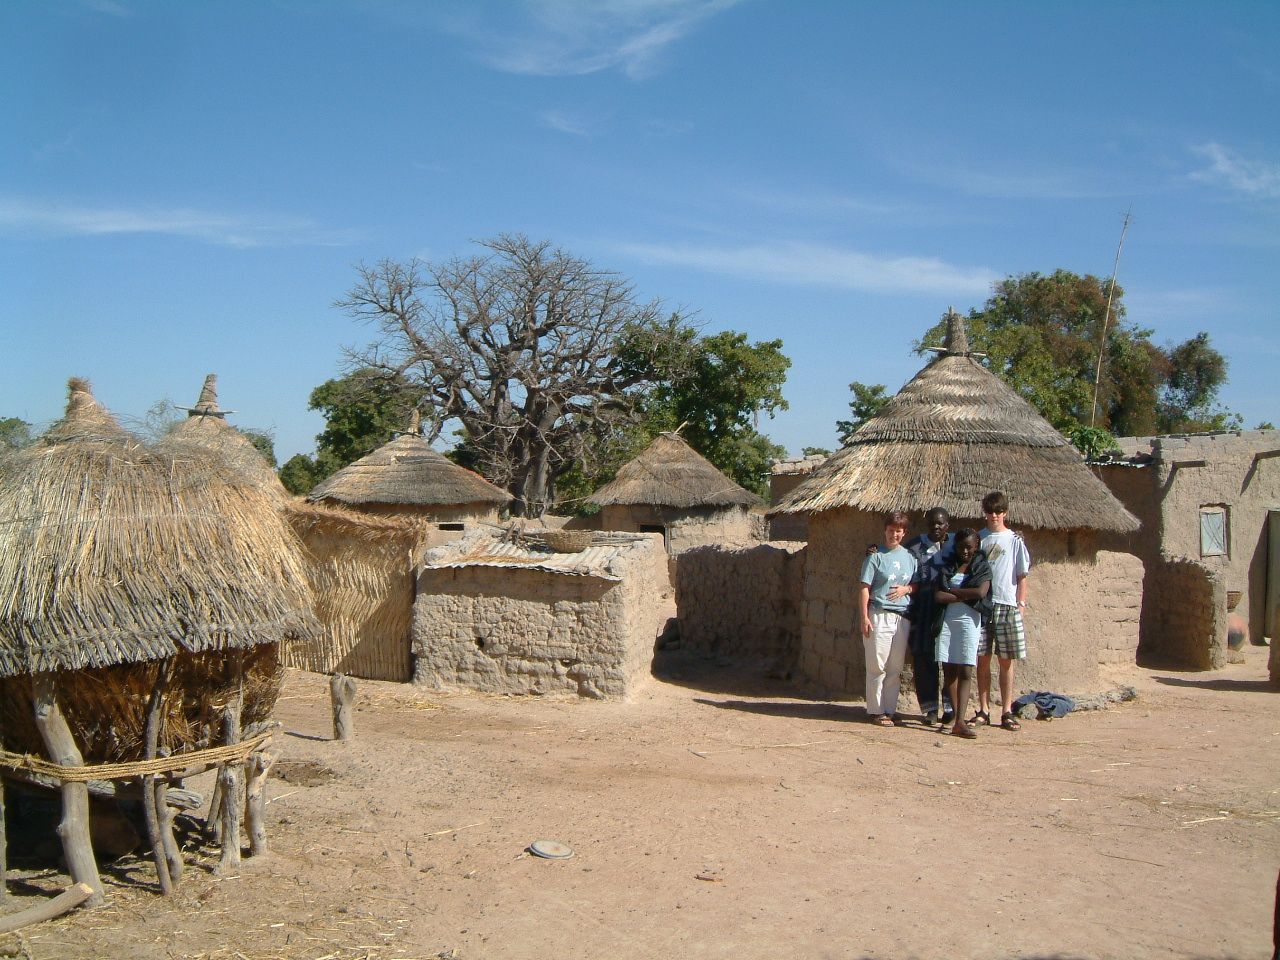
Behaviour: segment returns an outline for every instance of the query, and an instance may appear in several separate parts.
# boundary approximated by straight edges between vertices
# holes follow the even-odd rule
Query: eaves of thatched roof
[[[99,667],[164,658],[180,653],[246,648],[311,634],[315,627],[300,549],[275,500],[237,476],[229,479],[224,464],[150,450],[126,431],[97,403],[84,380],[72,380],[66,416],[33,445],[0,458],[0,676]]]
[[[511,495],[473,472],[455,464],[433,449],[415,430],[399,436],[332,475],[312,490],[306,499],[312,502],[326,500],[352,505],[373,504],[432,506],[480,503],[504,504],[511,499]]]
[[[178,459],[206,463],[212,458],[217,458],[274,497],[286,500],[290,497],[275,471],[252,443],[225,419],[227,412],[219,409],[216,388],[216,375],[210,373],[206,378],[196,405],[188,410],[188,417],[179,423],[156,445],[157,449]]]
[[[636,457],[621,468],[615,478],[589,496],[587,502],[599,505],[638,505],[667,506],[685,509],[699,507],[755,506],[762,502],[759,497],[733,482],[675,433],[662,433]]]
[[[951,313],[947,347],[851,437],[851,441],[785,497],[772,513],[813,513],[842,508],[879,512],[901,509],[922,511],[939,505],[958,517],[976,517],[982,496],[994,490],[1004,491],[1010,500],[1010,523],[1040,529],[1095,529],[1122,532],[1137,530],[1139,523],[1090,470],[1078,452],[1020,396],[970,355],[961,317]]]

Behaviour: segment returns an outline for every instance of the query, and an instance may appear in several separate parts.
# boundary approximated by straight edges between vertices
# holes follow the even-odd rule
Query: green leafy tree
[[[308,408],[322,412],[325,418],[325,428],[317,437],[317,451],[313,463],[315,478],[313,485],[389,441],[397,433],[407,429],[411,413],[421,397],[421,391],[409,385],[403,376],[368,367],[360,367],[338,378],[329,380],[312,390]]]
[[[1227,380],[1227,364],[1225,358],[1211,346],[1207,332],[1201,332],[1183,343],[1168,349],[1165,382],[1157,409],[1157,430],[1162,433],[1199,432],[1240,428],[1242,421],[1239,416],[1218,408],[1216,404],[1218,390]]]
[[[818,456],[829,457],[833,451],[824,447],[808,446],[802,447],[802,456],[806,457],[813,456]]]
[[[855,432],[867,421],[876,415],[891,399],[886,393],[886,387],[882,384],[869,385],[856,380],[849,385],[853,395],[850,401],[850,420],[837,420],[836,427],[841,446],[847,445]]]
[[[0,419],[0,452],[20,449],[27,446],[35,440],[31,424],[24,420],[11,417]]]
[[[295,454],[277,472],[283,486],[292,494],[302,496],[307,494],[323,479],[318,465],[314,459],[304,454]]]
[[[1119,445],[1115,437],[1107,431],[1097,427],[1077,426],[1067,430],[1067,436],[1071,443],[1088,460],[1098,460],[1110,453],[1119,451]]]
[[[1110,281],[1060,270],[1048,275],[1031,273],[1008,277],[998,283],[983,308],[969,311],[968,326],[971,349],[988,355],[984,362],[1026,399],[1055,427],[1065,432],[1081,426],[1095,426],[1118,436],[1166,432],[1173,421],[1192,422],[1196,417],[1216,413],[1217,390],[1225,380],[1226,362],[1203,333],[1180,345],[1163,349],[1150,342],[1153,331],[1126,322],[1122,288],[1115,287],[1110,322],[1105,321]],[[916,346],[942,343],[945,321],[938,322]],[[1100,346],[1104,355],[1094,416],[1094,381]]]

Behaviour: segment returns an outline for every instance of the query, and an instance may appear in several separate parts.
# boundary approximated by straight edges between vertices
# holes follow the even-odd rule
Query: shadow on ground
[[[662,650],[655,653],[651,669],[652,675],[660,681],[706,693],[731,694],[754,697],[786,698],[818,702],[829,702],[830,698],[822,693],[781,676],[774,665],[764,661],[751,662],[686,650]]]
[[[1157,676],[1153,678],[1158,683],[1169,686],[1228,692],[1267,692],[1275,689],[1267,679],[1246,679],[1224,678],[1195,679],[1167,676]]]

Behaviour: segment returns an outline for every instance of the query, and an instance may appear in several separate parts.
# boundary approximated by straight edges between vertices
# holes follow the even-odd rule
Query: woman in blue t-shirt
[[[982,615],[980,609],[988,595],[991,585],[991,567],[979,552],[979,539],[976,530],[965,528],[957,531],[952,552],[945,561],[939,576],[935,600],[942,617],[936,644],[936,659],[943,666],[944,683],[956,714],[951,734],[968,739],[976,738],[976,733],[964,720],[972,684],[976,676],[977,651],[982,631]]]

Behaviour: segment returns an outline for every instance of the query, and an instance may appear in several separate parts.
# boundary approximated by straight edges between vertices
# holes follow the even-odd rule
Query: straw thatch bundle
[[[409,432],[399,436],[327,478],[308,495],[307,500],[317,502],[326,500],[356,506],[370,504],[421,506],[457,505],[474,503],[500,505],[512,500],[511,495],[473,472],[455,464],[433,449],[418,432],[418,416],[415,410]]]
[[[661,433],[637,456],[621,468],[615,478],[589,496],[586,501],[600,506],[617,505],[647,505],[683,508],[706,507],[753,506],[761,503],[760,498],[733,482],[675,433]]]
[[[212,457],[235,468],[273,497],[288,499],[289,494],[268,462],[246,437],[226,421],[227,412],[219,409],[215,374],[211,373],[206,376],[197,404],[187,411],[189,417],[179,423],[155,446],[178,460],[191,461],[198,470]]]
[[[337,671],[370,679],[407,680],[411,675],[409,638],[414,598],[414,561],[430,534],[426,523],[397,516],[366,514],[328,505],[293,502],[287,509],[288,520],[307,548],[308,570],[315,598],[315,612],[322,629],[316,637],[288,642],[284,650],[287,664],[319,672]]]
[[[302,556],[275,500],[215,457],[174,456],[149,449],[129,434],[94,400],[86,382],[72,379],[66,416],[35,444],[0,459],[0,676],[4,681],[5,739],[11,747],[39,750],[39,740],[22,742],[24,724],[9,713],[30,713],[29,674],[58,672],[59,696],[88,762],[127,757],[138,744],[155,668],[148,661],[177,657],[164,744],[174,750],[206,744],[220,686],[230,682],[225,654],[247,650],[245,719],[270,713],[279,683],[278,652],[258,649],[315,630]]]
[[[1020,396],[970,355],[963,319],[951,311],[946,347],[836,453],[774,508],[775,513],[813,513],[845,507],[861,511],[926,510],[939,505],[958,517],[976,517],[982,496],[1000,489],[1009,496],[1011,521],[1025,527],[1047,529],[1093,529],[1126,532],[1137,530],[1138,522],[1088,468],[1079,453]]]

